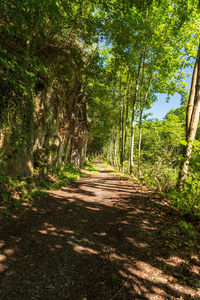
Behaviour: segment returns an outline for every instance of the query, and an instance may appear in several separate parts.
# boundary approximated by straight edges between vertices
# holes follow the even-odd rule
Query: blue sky
[[[162,120],[165,116],[170,110],[170,109],[174,109],[178,108],[181,104],[180,101],[181,101],[181,97],[180,95],[176,93],[175,95],[171,96],[170,95],[170,99],[167,104],[166,100],[167,96],[166,94],[159,94],[157,95],[158,99],[158,101],[153,104],[151,109],[150,109],[146,111],[147,113],[151,112],[153,115],[148,118],[152,119],[150,118],[156,118]],[[189,74],[193,72],[193,68],[189,67],[188,67],[184,69],[185,74]],[[190,87],[192,76],[192,75],[188,77],[186,77],[186,82]]]
[[[168,103],[166,101],[167,95],[165,94],[158,94],[158,101],[153,104],[151,110],[150,108],[147,112],[149,113],[150,111],[153,115],[148,118],[152,119],[150,118],[156,118],[162,120],[165,116],[172,108],[175,109],[179,107],[180,105],[181,96],[178,94],[176,94],[170,97],[170,99]]]

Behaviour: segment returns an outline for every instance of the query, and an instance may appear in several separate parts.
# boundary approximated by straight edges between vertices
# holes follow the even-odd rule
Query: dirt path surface
[[[36,201],[24,209],[24,214],[19,218],[16,214],[9,218],[0,227],[0,300],[40,299],[44,300],[63,299],[77,300],[150,299],[200,299],[200,264],[198,256],[199,249],[191,250],[190,240],[181,244],[185,232],[177,226],[180,218],[176,212],[160,200],[158,196],[151,191],[142,189],[138,184],[116,177],[101,166],[99,173],[86,178],[82,178],[72,185],[51,193],[49,197]]]

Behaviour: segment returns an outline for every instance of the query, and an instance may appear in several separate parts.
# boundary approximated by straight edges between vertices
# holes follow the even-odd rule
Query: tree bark
[[[140,164],[141,148],[142,132],[142,119],[143,111],[145,104],[145,103],[142,104],[143,85],[144,78],[145,66],[145,52],[144,54],[144,58],[143,62],[142,75],[141,83],[140,96],[140,106],[139,123],[139,135],[138,152],[138,171],[139,179],[141,176],[141,171]],[[144,101],[146,102],[146,98]]]
[[[129,122],[128,116],[129,108],[130,93],[131,87],[131,85],[132,83],[130,78],[128,86],[128,91],[126,104],[126,108],[125,123],[125,128],[124,143],[124,161],[125,159],[126,152],[127,140],[127,134]]]
[[[114,156],[113,163],[115,167],[117,163],[117,130],[115,126],[114,133]]]
[[[140,109],[139,126],[139,134],[138,151],[138,172],[139,178],[140,178],[142,174],[141,171],[141,150],[142,134],[142,121],[143,113],[148,97],[150,89],[150,87],[153,75],[153,71],[152,69],[152,74],[150,76],[147,89],[145,95],[143,105],[140,98]]]
[[[188,104],[187,114],[186,129],[186,138],[187,144],[184,149],[184,154],[183,152],[184,159],[182,163],[181,164],[179,173],[178,184],[179,189],[183,189],[185,181],[188,175],[189,167],[189,163],[191,155],[192,149],[192,145],[193,141],[195,138],[197,130],[199,120],[200,106],[200,44],[199,46],[197,60],[194,70],[193,76],[193,80],[192,84],[191,89],[193,88],[194,90],[194,82],[196,77],[195,92],[191,90],[190,96]],[[194,100],[190,98],[192,98],[194,93],[195,95]],[[195,74],[196,71],[196,76]]]
[[[114,140],[110,139],[109,152],[109,161],[112,166],[113,164],[113,154],[112,150],[113,148],[113,144],[112,146],[113,141]]]
[[[186,141],[187,139],[187,138],[189,130],[191,118],[194,105],[195,94],[197,78],[197,63],[198,57],[197,57],[194,68],[193,73],[192,79],[190,92],[189,97],[187,108],[186,117]]]
[[[124,122],[128,123],[127,122],[127,119],[125,121],[124,119],[125,105],[128,93],[129,85],[129,75],[128,73],[127,78],[126,87],[124,93],[123,99],[122,114],[122,155],[120,160],[121,170],[123,173],[124,171],[124,156],[125,154],[124,143],[126,132],[124,132]],[[126,116],[127,118],[127,113],[126,112]],[[126,108],[127,110],[127,107]]]
[[[120,132],[119,141],[120,163],[120,171],[123,163],[123,122],[124,108],[122,96],[122,73],[120,70],[120,78],[119,95],[120,108],[119,123]]]
[[[135,115],[136,105],[139,88],[140,80],[140,72],[142,61],[143,55],[143,51],[140,56],[137,75],[136,82],[136,86],[133,101],[132,117],[131,126],[131,139],[130,156],[130,174],[132,174],[133,170],[133,159],[134,141],[134,131]]]

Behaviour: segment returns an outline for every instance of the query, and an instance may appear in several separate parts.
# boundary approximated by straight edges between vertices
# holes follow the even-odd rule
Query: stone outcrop
[[[35,95],[29,104],[33,108],[27,111],[27,102],[21,103],[20,108],[14,111],[8,111],[8,123],[2,125],[0,135],[0,139],[1,163],[4,173],[11,176],[31,176],[35,167],[54,166],[61,165],[70,162],[81,168],[86,157],[88,134],[88,125],[86,111],[85,95],[82,85],[82,78],[81,61],[72,59],[73,55],[69,49],[53,56],[53,60],[44,62],[50,64],[49,71],[52,79],[50,84],[47,79],[46,83],[41,77],[41,84],[38,83],[35,87]],[[64,73],[65,79],[61,80]]]

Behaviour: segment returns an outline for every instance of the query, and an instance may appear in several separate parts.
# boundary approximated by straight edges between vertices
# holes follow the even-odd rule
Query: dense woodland
[[[18,1],[2,0],[0,6],[0,141],[1,188],[2,201],[6,201],[12,194],[14,186],[21,191],[26,185],[26,178],[34,177],[35,172],[41,172],[45,174],[59,172],[72,164],[79,168],[83,167],[85,160],[100,155],[105,158],[122,172],[129,174],[138,180],[143,181],[162,192],[167,192],[170,200],[186,213],[200,217],[200,129],[198,125],[200,106],[200,59],[199,52],[200,8],[197,0],[132,0],[116,1],[86,0],[82,1],[60,0],[24,0]],[[163,121],[155,119],[148,115],[148,110],[154,102],[158,100],[158,93],[165,93],[168,98],[176,93],[181,94],[182,104],[178,109],[169,111]],[[192,76],[191,88],[185,83],[185,76]],[[193,74],[186,74],[184,69],[190,66],[194,69]]]

